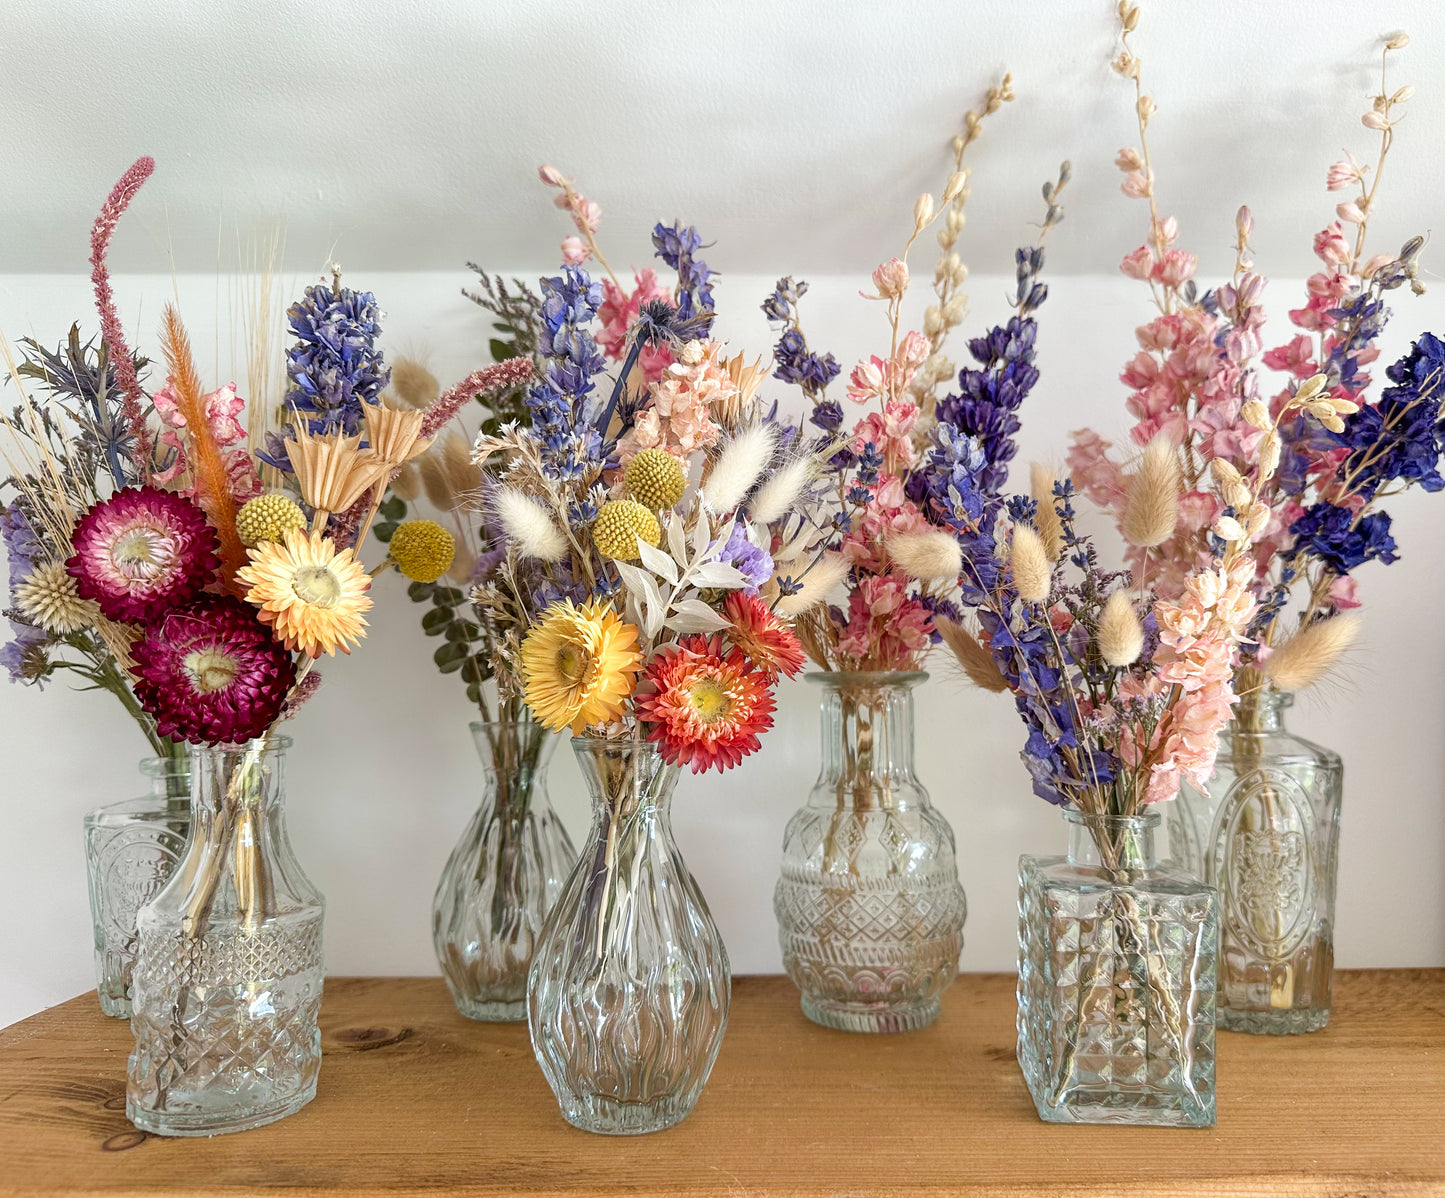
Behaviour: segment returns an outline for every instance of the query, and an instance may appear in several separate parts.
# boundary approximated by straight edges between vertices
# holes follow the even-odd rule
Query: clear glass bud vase
[[[1069,831],[1068,857],[1021,857],[1019,889],[1018,1060],[1041,1119],[1054,1122],[1204,1127],[1215,1123],[1215,973],[1219,939],[1216,891],[1181,868],[1156,862],[1153,837],[1161,818],[1156,812],[1133,817],[1094,816],[1066,808]]]
[[[469,725],[485,770],[482,803],[465,828],[444,869],[433,902],[433,940],[437,957],[458,1010],[468,1018],[486,1021],[518,1021],[526,1019],[527,978],[536,941],[577,855],[569,836],[550,805],[545,772],[556,739],[535,721],[525,717],[515,721],[475,722]]]
[[[1170,816],[1171,849],[1177,859],[1218,888],[1221,897],[1219,1025],[1229,1030],[1266,1034],[1306,1033],[1324,1028],[1329,1020],[1333,963],[1333,932],[1343,768],[1340,756],[1287,732],[1283,715],[1294,699],[1287,693],[1255,691],[1244,696],[1223,736],[1207,797],[1187,787]]]
[[[822,770],[807,802],[788,822],[774,903],[785,970],[801,991],[804,1014],[821,1025],[854,1032],[896,1032],[925,1027],[939,1015],[941,994],[955,980],[961,949],[967,902],[957,874],[954,834],[915,775],[912,689],[928,676],[920,672],[866,673],[824,672],[807,676],[824,688],[821,709]]]
[[[636,1134],[661,1130],[685,1119],[697,1101],[720,1049],[730,1006],[730,970],[726,950],[705,901],[673,841],[669,810],[678,769],[663,762],[653,744],[577,738],[572,743],[594,803],[590,835],[536,946],[528,989],[529,1026],[534,1052],[567,1121],[584,1130],[606,1134]]]
[[[130,1018],[132,974],[136,955],[136,918],[140,909],[155,896],[168,879],[184,848],[190,825],[189,759],[183,743],[170,755],[143,759],[139,769],[151,781],[148,794],[99,808],[84,816],[84,834],[89,895],[92,915],[97,992],[102,1012],[113,1017]]]
[[[323,980],[322,936],[323,900],[295,860],[284,825],[283,757],[290,740],[276,736],[244,745],[192,749],[191,834],[172,878],[138,917],[139,949],[134,978],[132,1029],[136,1043],[129,1059],[126,1114],[139,1129],[161,1135],[210,1135],[253,1128],[296,1112],[314,1097],[320,1064],[319,1014]]]

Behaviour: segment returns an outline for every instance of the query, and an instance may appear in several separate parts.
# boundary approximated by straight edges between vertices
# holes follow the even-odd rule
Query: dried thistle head
[[[1129,478],[1121,530],[1129,544],[1150,549],[1161,544],[1172,536],[1178,520],[1179,502],[1183,478],[1176,447],[1169,438],[1162,434],[1155,437],[1144,450],[1138,470]]]

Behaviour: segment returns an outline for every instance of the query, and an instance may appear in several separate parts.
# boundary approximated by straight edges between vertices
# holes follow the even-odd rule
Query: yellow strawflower
[[[523,640],[520,653],[525,699],[538,722],[555,732],[569,727],[574,735],[580,735],[587,726],[619,719],[632,692],[641,663],[636,628],[622,621],[604,599],[592,599],[579,608],[568,599],[551,605]]]

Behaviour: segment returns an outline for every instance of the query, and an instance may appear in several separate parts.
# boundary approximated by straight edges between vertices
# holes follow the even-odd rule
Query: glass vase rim
[[[1287,709],[1295,704],[1295,695],[1293,691],[1276,689],[1272,688],[1262,689],[1255,692],[1255,696],[1262,707],[1273,709]]]
[[[221,753],[238,754],[250,751],[262,741],[267,742],[262,754],[268,756],[288,752],[294,745],[294,739],[288,735],[277,733],[269,736],[260,736],[244,742],[193,743],[189,746],[193,753]]]
[[[574,751],[586,751],[592,754],[601,751],[649,753],[660,756],[660,746],[655,742],[645,739],[614,739],[582,735],[575,735],[570,738]]]
[[[808,671],[804,676],[805,681],[812,684],[842,689],[855,685],[861,686],[885,687],[889,686],[908,687],[916,686],[928,680],[929,674],[923,670],[858,670],[854,671],[817,669]]]
[[[533,727],[547,732],[549,737],[555,735],[532,716],[528,714],[520,719],[514,720],[493,719],[489,720],[469,720],[467,727],[474,734],[492,728],[501,728],[510,726]]]
[[[155,779],[188,776],[190,772],[190,755],[187,753],[181,756],[161,755],[151,755],[142,758],[139,763],[139,770],[146,777]]]
[[[1158,811],[1143,811],[1133,815],[1126,815],[1106,813],[1090,813],[1071,805],[1061,808],[1063,816],[1069,824],[1087,827],[1092,826],[1112,828],[1149,830],[1157,828],[1162,823],[1162,813]]]

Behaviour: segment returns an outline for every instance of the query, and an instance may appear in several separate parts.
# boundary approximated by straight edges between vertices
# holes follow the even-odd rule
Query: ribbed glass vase
[[[594,814],[589,837],[536,946],[528,989],[529,1028],[534,1052],[568,1122],[584,1130],[606,1134],[636,1134],[661,1130],[685,1119],[697,1102],[720,1048],[730,1006],[730,970],[725,947],[696,883],[682,859],[670,827],[670,803],[677,776],[652,744],[577,738],[572,743],[593,800]]]
[[[821,707],[822,770],[806,804],[791,818],[785,833],[782,867],[774,902],[785,969],[801,991],[804,1014],[824,1026],[854,1032],[893,1032],[925,1027],[940,1014],[940,995],[955,980],[967,905],[958,877],[953,833],[914,773],[913,688],[927,677],[922,672],[864,673],[824,672],[807,676],[823,688]]]
[[[322,933],[323,900],[295,860],[284,823],[283,757],[290,740],[274,737],[244,745],[191,750],[191,830],[184,854],[167,884],[138,917],[139,950],[134,975],[132,1029],[136,1043],[129,1059],[126,1114],[139,1129],[161,1135],[211,1135],[256,1127],[294,1113],[314,1097],[321,1058],[318,1019],[323,983]]]
[[[1265,1034],[1305,1033],[1325,1028],[1330,1015],[1334,921],[1343,767],[1339,755],[1294,735],[1285,728],[1284,714],[1293,701],[1290,694],[1257,690],[1243,695],[1233,721],[1222,737],[1214,775],[1205,796],[1187,787],[1170,815],[1171,849],[1177,859],[1218,888],[1221,899],[1219,990],[1219,1025],[1229,1030]]]
[[[131,985],[137,945],[136,918],[140,909],[156,895],[168,879],[184,848],[190,823],[189,760],[185,745],[181,744],[172,755],[143,759],[139,769],[151,782],[148,794],[98,808],[84,816],[84,832],[88,885],[92,918],[97,994],[104,1014],[129,1019],[131,1012]]]
[[[550,804],[546,782],[547,766],[556,738],[529,717],[469,725],[482,763],[484,783],[482,801],[453,850],[440,879],[433,902],[433,940],[437,957],[457,1008],[467,1018],[484,1021],[518,1021],[526,1019],[527,979],[536,940],[577,856],[571,840]]]
[[[1156,862],[1153,837],[1161,816],[1101,817],[1065,809],[1069,830],[1068,857],[1021,857],[1019,889],[1018,1060],[1039,1115],[1044,1121],[1188,1127],[1212,1126],[1215,1121],[1215,976],[1218,942],[1217,898],[1214,889],[1176,866]]]

